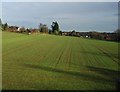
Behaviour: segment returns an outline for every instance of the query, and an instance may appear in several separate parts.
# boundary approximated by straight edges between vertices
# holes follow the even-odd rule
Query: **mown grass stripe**
[[[117,57],[114,57],[119,53],[115,52],[118,50],[117,45],[119,44],[111,42],[103,41],[88,39],[77,37],[46,35],[32,35],[28,36],[24,35],[20,35],[15,33],[11,33],[3,32],[3,63],[2,61],[3,67],[3,75],[2,73],[3,79],[3,89],[36,89],[40,90],[43,89],[49,89],[47,90],[54,89],[58,89],[62,90],[71,89],[81,90],[106,89],[114,90],[116,86],[115,85],[115,79],[118,78],[118,71],[119,73],[118,66],[120,66],[100,50],[95,47],[96,46],[112,56],[117,59]],[[10,40],[11,37],[16,37],[11,39]],[[57,65],[56,67],[56,63],[58,63]]]

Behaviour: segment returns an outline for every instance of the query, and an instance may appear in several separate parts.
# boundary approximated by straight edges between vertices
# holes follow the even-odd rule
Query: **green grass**
[[[88,39],[77,37],[56,36],[54,35],[31,35],[19,34],[15,33],[3,32],[2,45],[2,60],[3,58],[2,65],[2,85],[3,89],[7,89],[12,90],[16,89],[21,90],[19,89],[36,90],[115,90],[116,88],[116,83],[115,81],[117,77],[118,79],[118,66],[119,68],[118,59],[118,43],[114,42],[103,41],[97,40]]]

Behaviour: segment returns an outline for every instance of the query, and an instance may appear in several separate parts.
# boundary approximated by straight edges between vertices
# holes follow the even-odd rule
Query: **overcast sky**
[[[2,2],[2,20],[4,23],[6,22],[11,25],[15,25],[27,27],[32,28],[38,28],[39,23],[47,24],[49,28],[52,22],[52,21],[56,21],[59,23],[61,31],[70,31],[74,30],[79,31],[99,31],[112,32],[118,28],[118,3],[116,2],[78,2],[74,3],[70,2],[65,3],[65,2],[60,3],[46,2],[45,3],[39,2]]]
[[[118,2],[120,0],[0,0],[3,2]]]

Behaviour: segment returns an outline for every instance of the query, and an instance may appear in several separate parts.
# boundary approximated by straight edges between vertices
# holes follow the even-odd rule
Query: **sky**
[[[3,2],[118,2],[120,0],[0,0]]]
[[[47,24],[47,25],[50,29],[51,24],[53,21],[57,21],[60,26],[60,29],[63,31],[73,31],[71,30],[80,31],[92,31],[107,32],[111,32],[115,31],[118,27],[118,5],[117,0],[115,1],[117,2],[113,2],[110,0],[112,2],[7,2],[11,0],[6,0],[6,2],[5,3],[4,0],[2,0],[2,21],[3,23],[7,22],[10,25],[22,26],[30,28],[38,28],[39,23]],[[52,1],[56,1],[54,0],[49,0]],[[13,0],[12,0],[10,1],[15,1]],[[23,1],[28,1],[26,0],[25,0]],[[60,0],[58,1],[63,1],[61,0]],[[30,0],[32,1],[34,0]],[[44,0],[46,1],[48,0]],[[68,0],[64,0],[66,1]]]

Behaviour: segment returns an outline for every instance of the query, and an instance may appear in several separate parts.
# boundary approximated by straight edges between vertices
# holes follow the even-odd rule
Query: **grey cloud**
[[[12,24],[15,24],[24,25],[28,27],[38,27],[38,25],[41,21],[42,22],[46,24],[50,27],[52,21],[58,21],[62,30],[70,30],[75,29],[79,31],[86,30],[94,29],[102,31],[115,31],[113,30],[117,29],[117,16],[112,15],[118,13],[117,10],[118,8],[117,3],[113,2],[115,3],[87,3],[84,2],[80,3],[43,3],[28,3],[30,2],[24,3],[7,3],[4,2],[3,4],[2,11],[3,14],[2,15],[4,22],[8,22]]]

